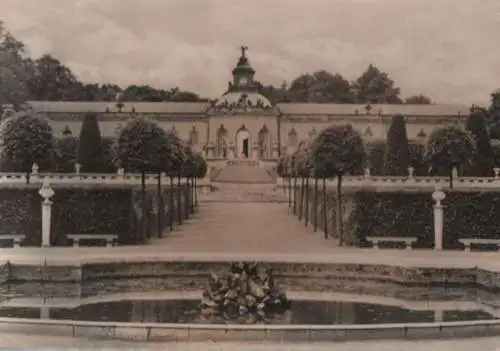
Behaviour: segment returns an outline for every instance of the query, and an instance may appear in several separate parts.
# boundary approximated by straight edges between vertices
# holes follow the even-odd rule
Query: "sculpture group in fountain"
[[[213,273],[210,276],[208,289],[203,294],[203,298],[200,305],[201,311],[203,316],[210,318],[220,319],[225,322],[246,323],[265,323],[270,321],[274,317],[278,317],[283,314],[286,310],[290,309],[291,303],[287,298],[285,294],[279,287],[275,279],[271,270],[260,267],[256,264],[240,263],[231,265],[229,274],[225,276],[220,277]]]

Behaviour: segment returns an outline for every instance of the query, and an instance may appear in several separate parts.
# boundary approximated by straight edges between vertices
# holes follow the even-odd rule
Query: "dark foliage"
[[[465,174],[469,176],[488,177],[493,176],[493,170],[495,162],[495,158],[486,126],[486,115],[481,111],[478,110],[471,113],[471,115],[467,118],[465,127],[471,134],[476,144],[476,152],[470,166],[465,169]]]
[[[82,166],[81,171],[85,173],[99,173],[103,171],[104,156],[100,130],[96,114],[86,114],[84,118],[80,132],[78,154],[78,163]]]
[[[387,136],[387,145],[384,162],[384,174],[390,176],[404,176],[408,175],[408,169],[410,165],[410,156],[405,118],[401,115],[397,115],[393,117]]]
[[[0,124],[0,170],[6,172],[30,172],[35,162],[39,167],[39,171],[48,171],[53,170],[55,142],[52,129],[47,121],[29,111],[24,111],[4,120]]]

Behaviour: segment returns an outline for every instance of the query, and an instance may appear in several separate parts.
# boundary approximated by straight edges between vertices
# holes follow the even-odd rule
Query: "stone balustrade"
[[[53,185],[76,185],[80,184],[105,185],[141,185],[141,175],[129,173],[120,174],[74,173],[38,173],[29,175],[29,184],[41,184],[46,181]],[[28,181],[26,173],[0,173],[0,186],[5,185],[27,184]],[[146,177],[146,184],[156,184],[159,176],[149,173]],[[207,184],[207,179],[197,179],[197,186],[203,186]],[[162,174],[162,184],[168,184],[171,180],[164,174]],[[187,183],[187,178],[181,178],[181,184]],[[177,185],[177,178],[174,183]]]
[[[342,188],[348,191],[358,189],[391,191],[414,190],[419,190],[432,191],[438,188],[447,190],[450,186],[450,181],[449,177],[411,176],[402,177],[388,176],[368,176],[346,176],[342,178]],[[494,177],[459,177],[453,179],[453,189],[461,191],[500,191],[500,178]],[[327,188],[331,189],[335,189],[337,185],[336,178],[326,180]],[[282,187],[288,186],[288,178],[277,178],[277,186]],[[309,184],[313,184],[315,179],[311,178]]]

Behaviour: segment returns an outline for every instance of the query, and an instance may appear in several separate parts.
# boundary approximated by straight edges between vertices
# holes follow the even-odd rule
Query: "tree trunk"
[[[309,220],[309,177],[306,177],[305,186],[305,226],[308,226]]]
[[[315,178],[314,181],[314,202],[313,200],[314,206],[314,219],[313,217],[314,223],[314,232],[318,231],[317,230],[318,215],[317,211],[318,205],[318,178]]]
[[[190,192],[190,185],[189,178],[186,178],[186,183],[184,189],[184,193],[185,205],[184,207],[185,211],[184,215],[184,219],[188,219],[189,218],[190,204],[191,201],[189,200],[191,199]]]
[[[191,194],[190,192],[191,200],[191,209],[190,207],[191,213],[194,213],[195,199],[195,179],[197,178],[193,177],[191,179]]]
[[[302,220],[303,211],[304,201],[304,194],[305,186],[304,188],[305,180],[302,176],[301,178],[300,193],[300,202],[299,215],[298,217],[299,221]]]
[[[161,238],[162,236],[162,218],[164,211],[163,201],[163,197],[161,185],[161,172],[158,173],[157,186],[157,208],[158,206],[157,215],[157,225],[158,237]]]
[[[182,225],[182,209],[181,190],[181,178],[180,174],[177,178],[177,209],[178,225]]]
[[[296,215],[297,213],[297,203],[296,199],[297,185],[297,178],[298,177],[294,176],[293,197],[293,214]]]
[[[342,180],[342,175],[338,175],[337,177],[336,206],[336,230],[338,234],[339,240],[339,246],[342,246],[344,241],[343,234],[343,225],[342,220],[343,222],[342,209],[342,196],[341,192]]]
[[[198,178],[194,178],[194,205],[197,206],[198,206]]]
[[[288,203],[290,209],[292,206],[292,190],[291,181],[291,177],[289,174],[288,179]]]
[[[146,218],[147,214],[146,201],[146,180],[146,176],[145,172],[141,172],[141,204],[142,212],[141,223],[142,239],[146,239],[148,236],[146,232]]]
[[[170,186],[169,203],[170,201],[169,210],[169,221],[170,231],[173,231],[173,226],[174,218],[173,220],[174,214],[174,180],[172,176],[170,178]]]
[[[324,226],[324,236],[325,240],[328,239],[328,220],[326,202],[326,179],[327,178],[323,177],[323,206]]]
[[[449,181],[450,189],[453,189],[453,167],[454,169],[453,165],[450,169],[449,177]]]

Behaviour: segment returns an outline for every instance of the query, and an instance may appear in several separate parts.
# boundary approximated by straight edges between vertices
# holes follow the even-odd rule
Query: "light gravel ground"
[[[112,341],[91,340],[83,338],[37,336],[18,334],[0,334],[0,347],[5,348],[46,348],[50,347],[63,348],[76,348],[83,349],[108,348],[121,349],[127,348],[142,349],[157,349],[173,351],[236,351],[240,350],[265,351],[353,351],[361,350],[366,351],[449,351],[487,351],[500,350],[500,337],[447,340],[405,341],[375,341],[336,343],[290,344],[256,343],[222,343],[218,344],[209,342],[195,343],[167,343]]]

